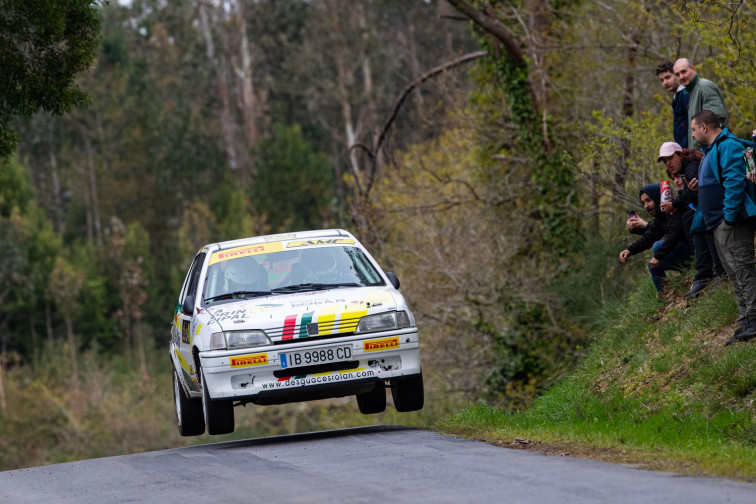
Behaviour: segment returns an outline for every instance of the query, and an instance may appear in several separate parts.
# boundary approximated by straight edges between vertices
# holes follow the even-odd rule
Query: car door
[[[192,339],[193,335],[191,329],[192,320],[195,314],[188,315],[184,313],[182,307],[187,297],[192,296],[197,304],[197,293],[204,260],[206,255],[204,252],[197,255],[193,262],[184,285],[179,301],[178,311],[176,315],[176,322],[174,330],[176,331],[175,342],[179,351],[179,359],[182,367],[191,378],[191,380],[187,380],[188,387],[192,390],[198,391],[199,389],[195,375],[194,364],[192,356]]]

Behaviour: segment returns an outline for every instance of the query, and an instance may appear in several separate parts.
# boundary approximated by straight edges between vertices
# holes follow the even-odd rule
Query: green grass
[[[667,306],[659,303],[649,282],[645,282],[626,302],[607,304],[596,317],[593,343],[580,367],[549,389],[526,411],[503,411],[487,404],[477,404],[439,422],[437,428],[452,433],[486,440],[500,444],[538,450],[550,454],[570,455],[636,464],[653,469],[756,480],[756,341],[724,347],[724,341],[733,333],[737,310],[730,288],[719,288],[692,302],[681,300],[685,285],[681,281]]]

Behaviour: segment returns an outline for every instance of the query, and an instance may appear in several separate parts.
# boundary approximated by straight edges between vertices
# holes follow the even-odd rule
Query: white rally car
[[[234,429],[234,406],[250,403],[266,405],[355,395],[360,412],[366,414],[382,412],[386,407],[386,385],[390,387],[397,411],[411,411],[423,408],[424,396],[418,334],[414,318],[398,289],[399,281],[392,272],[384,273],[352,234],[338,229],[256,237],[207,245],[198,252],[191,265],[179,297],[172,326],[170,354],[173,365],[174,399],[179,431],[184,436],[231,433]]]

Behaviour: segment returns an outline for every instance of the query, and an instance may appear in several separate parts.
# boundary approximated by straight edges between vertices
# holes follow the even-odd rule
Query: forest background
[[[590,339],[591,313],[603,303],[623,296],[633,279],[647,274],[640,258],[621,268],[615,257],[628,239],[623,227],[627,208],[638,208],[637,188],[665,177],[655,160],[661,143],[672,139],[670,99],[653,72],[659,62],[686,56],[723,90],[734,134],[748,139],[754,126],[756,33],[742,24],[756,15],[751,2],[536,0],[477,1],[399,0],[136,0],[124,2],[68,2],[88,12],[76,33],[86,65],[57,107],[23,107],[0,140],[6,151],[0,173],[0,470],[208,441],[180,439],[174,424],[167,345],[173,308],[191,258],[204,243],[266,233],[328,227],[349,228],[399,279],[421,327],[426,385],[426,409],[410,415],[360,416],[352,399],[239,410],[236,438],[388,421],[425,424],[479,399],[505,409],[524,407],[579,362]],[[39,21],[36,2],[0,1],[0,22]],[[63,33],[76,12],[47,9],[48,33]],[[12,44],[0,48],[5,59]]]

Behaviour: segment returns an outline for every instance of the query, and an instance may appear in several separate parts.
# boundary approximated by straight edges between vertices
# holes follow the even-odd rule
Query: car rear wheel
[[[174,397],[175,410],[177,418],[179,433],[183,436],[196,436],[204,433],[205,429],[205,422],[203,414],[202,401],[190,399],[186,394],[181,384],[176,369],[173,373]]]
[[[373,414],[385,411],[386,407],[386,397],[385,382],[380,382],[375,385],[373,390],[369,392],[355,395],[359,409],[362,414]]]
[[[206,384],[204,372],[200,367],[200,381],[202,393],[202,407],[204,419],[207,429],[208,434],[215,435],[232,433],[235,427],[234,420],[233,404],[232,400],[211,400]]]
[[[391,390],[394,404],[397,411],[402,412],[416,411],[422,409],[424,404],[424,388],[423,384],[422,373],[393,379]]]

